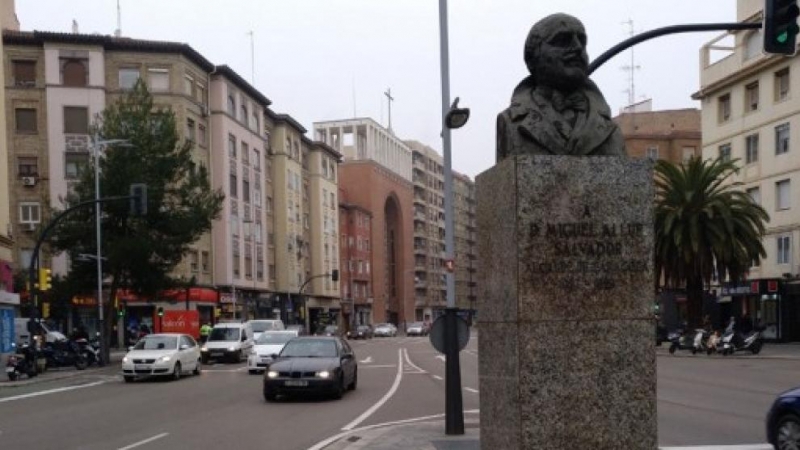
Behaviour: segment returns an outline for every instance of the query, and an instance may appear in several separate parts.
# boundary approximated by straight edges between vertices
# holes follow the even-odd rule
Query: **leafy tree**
[[[219,216],[224,198],[222,191],[211,189],[208,173],[205,167],[192,160],[192,142],[180,140],[175,113],[168,109],[156,107],[144,83],[140,82],[103,111],[94,126],[95,137],[101,140],[121,139],[129,142],[128,146],[110,145],[99,158],[101,194],[103,198],[128,195],[131,183],[147,184],[148,208],[146,216],[131,216],[129,200],[106,201],[102,205],[102,230],[103,272],[106,282],[110,284],[108,299],[113,299],[121,287],[149,296],[173,284],[170,273],[182,259],[191,244],[211,229],[212,221]],[[96,254],[95,210],[91,207],[77,209],[54,230],[50,243],[54,251],[67,251],[73,259],[81,253]],[[93,200],[95,195],[94,166],[82,170],[79,181],[62,201],[65,209],[83,201]],[[94,264],[73,264],[74,276],[85,280]],[[104,335],[107,343],[113,321],[107,319]],[[109,308],[105,308],[106,318],[111,317]]]
[[[689,323],[697,325],[701,321],[704,283],[710,283],[714,273],[718,280],[739,281],[746,276],[750,266],[766,256],[762,241],[769,217],[765,210],[740,189],[741,183],[728,180],[739,171],[735,160],[704,160],[696,156],[684,165],[677,165],[661,160],[656,164],[655,245],[656,275],[662,274],[666,286],[673,287],[686,287]]]

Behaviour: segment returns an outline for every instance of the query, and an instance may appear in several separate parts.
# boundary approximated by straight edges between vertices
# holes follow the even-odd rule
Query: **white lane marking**
[[[80,385],[70,386],[31,393],[25,394],[9,397],[4,398],[0,398],[0,403],[8,402],[18,400],[62,392],[78,389],[86,388],[100,385],[109,382],[106,380],[102,380],[104,381],[99,381]]]
[[[165,437],[170,434],[165,432],[137,442],[124,447],[119,448],[118,450],[128,450],[148,443]]]
[[[468,350],[464,350],[464,353],[468,354],[475,357],[478,357],[478,355],[476,351]]]
[[[433,415],[413,418],[370,425],[341,432],[322,441],[307,449],[308,450],[321,450],[329,445],[350,434],[360,433],[366,431],[378,428],[405,424],[419,422],[429,421],[435,419],[440,419],[444,417],[444,414]],[[480,410],[476,409],[463,411],[466,414],[478,414]]]
[[[426,371],[417,366],[413,363],[411,361],[409,357],[409,355],[407,351],[407,348],[403,348],[403,352],[406,363],[417,371],[416,373],[427,373]]]
[[[373,357],[369,356],[363,360],[359,361],[359,363],[364,364],[368,364],[372,362],[372,358]]]
[[[443,362],[447,361],[446,360],[446,357],[443,355],[438,355],[436,356],[435,357],[435,358],[441,360]]]
[[[436,375],[432,375],[433,377],[434,378],[438,380],[443,380],[443,377]]]
[[[660,447],[660,450],[773,450],[772,446],[768,444],[748,444],[744,445],[732,445],[710,446],[687,446],[665,447]]]
[[[396,365],[392,365],[391,364],[387,365],[372,365],[360,367],[359,369],[364,369],[383,368],[392,368],[396,367]]]
[[[469,392],[474,393],[479,393],[479,391],[475,389],[469,387],[465,387],[464,389]]]
[[[403,367],[402,348],[398,350],[398,370],[393,384],[389,390],[379,401],[355,419],[343,427],[342,428],[343,431],[347,431],[351,430],[368,418],[392,397],[399,387],[403,372]]]

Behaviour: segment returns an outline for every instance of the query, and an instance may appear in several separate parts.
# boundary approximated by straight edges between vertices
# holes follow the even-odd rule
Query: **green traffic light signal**
[[[800,29],[797,23],[797,19],[800,14],[800,9],[797,4],[797,0],[765,0],[763,29],[764,33],[764,39],[763,43],[765,53],[788,55],[793,55],[796,51],[796,39]]]

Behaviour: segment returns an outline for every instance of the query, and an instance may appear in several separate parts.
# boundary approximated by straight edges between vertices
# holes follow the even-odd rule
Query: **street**
[[[118,366],[89,370],[72,377],[21,387],[0,387],[0,437],[3,449],[196,449],[232,445],[242,448],[321,449],[326,439],[346,431],[355,430],[372,425],[440,414],[444,411],[444,361],[425,338],[396,337],[351,342],[359,362],[358,390],[346,393],[342,400],[310,398],[266,403],[261,395],[261,376],[249,375],[242,364],[205,366],[200,377],[189,376],[177,381],[147,380],[125,385],[118,374]],[[763,357],[739,356],[732,358],[681,355],[671,356],[659,349],[658,372],[659,444],[663,446],[727,445],[764,443],[764,415],[776,393],[800,383],[800,351],[780,356],[766,348]],[[461,355],[464,408],[471,419],[479,407],[477,341],[475,335]]]

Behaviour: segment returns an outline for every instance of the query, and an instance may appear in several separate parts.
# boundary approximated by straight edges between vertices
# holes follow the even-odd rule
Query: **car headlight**
[[[123,356],[122,362],[125,363],[129,362],[129,359],[126,355],[124,358]]]
[[[204,346],[201,348],[201,352],[206,352],[208,351],[207,347]]]
[[[328,378],[330,375],[331,374],[327,371],[321,371],[316,373],[317,377],[322,378]]]
[[[160,362],[167,362],[171,360],[171,356],[167,355],[160,358],[159,359]]]
[[[268,371],[267,374],[268,378],[274,378],[278,377],[278,372],[276,371]]]
[[[236,350],[236,347],[232,346],[227,349],[232,352]]]

